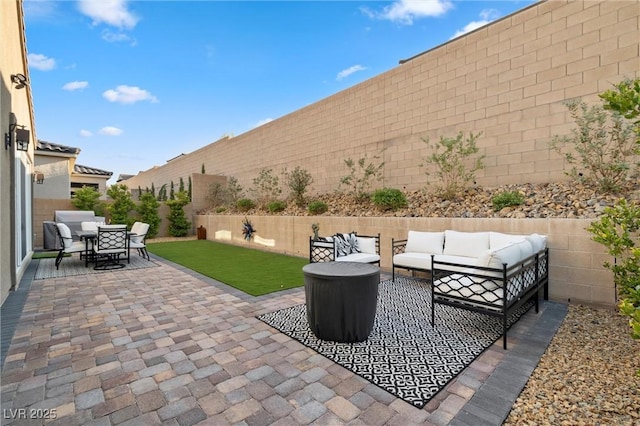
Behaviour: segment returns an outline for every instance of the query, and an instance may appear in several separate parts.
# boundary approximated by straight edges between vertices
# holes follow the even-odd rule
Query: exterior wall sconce
[[[11,79],[12,83],[16,85],[16,89],[21,89],[27,86],[28,84],[26,76],[23,74],[17,73],[19,74],[13,74],[11,75]]]
[[[33,174],[33,181],[37,184],[43,184],[44,182],[44,174],[41,172],[35,171]]]
[[[29,143],[30,137],[30,131],[24,128],[24,126],[20,126],[21,128],[17,129],[18,125],[16,124],[9,124],[9,132],[5,134],[5,150],[10,149],[13,139],[13,135],[15,131],[16,137],[16,149],[19,151],[27,151]]]

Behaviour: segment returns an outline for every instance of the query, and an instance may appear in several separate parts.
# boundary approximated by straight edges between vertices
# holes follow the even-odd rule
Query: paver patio
[[[417,409],[259,321],[254,316],[305,302],[303,287],[255,298],[211,279],[156,257],[159,267],[142,270],[122,270],[91,275],[31,281],[36,267],[31,265],[20,290],[12,294],[3,307],[2,320],[3,348],[13,330],[11,317],[19,318],[2,368],[2,425],[44,424],[42,419],[20,419],[20,413],[41,415],[55,409],[56,418],[47,425],[152,425],[237,424],[258,425],[333,424],[400,425],[423,424],[494,425],[503,421],[565,315],[566,305],[543,301],[539,315],[529,311],[509,332],[509,351],[502,350],[500,341],[488,349],[422,409]],[[30,285],[23,309],[19,312],[20,298],[25,296]]]

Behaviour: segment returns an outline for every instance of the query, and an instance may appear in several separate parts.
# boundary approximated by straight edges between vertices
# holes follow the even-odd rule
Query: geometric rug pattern
[[[34,279],[45,279],[98,273],[107,272],[104,270],[94,270],[91,262],[87,268],[84,259],[80,260],[78,255],[71,255],[73,256],[63,258],[57,270],[55,264],[55,258],[43,258],[39,260],[37,269],[35,273]],[[140,256],[136,253],[132,253],[130,257],[130,263],[127,263],[126,257],[119,262],[126,266],[120,270],[126,270],[139,269],[153,267],[157,267],[158,264]],[[110,271],[117,271],[118,269],[112,270]]]
[[[329,359],[416,407],[421,408],[484,351],[502,336],[501,320],[496,317],[438,304],[435,311],[435,325],[431,327],[430,286],[426,281],[411,278],[397,277],[395,282],[389,280],[380,282],[374,327],[367,341],[356,343],[338,343],[318,339],[309,328],[304,304],[257,316],[257,318]],[[530,302],[509,318],[510,326],[534,305]]]

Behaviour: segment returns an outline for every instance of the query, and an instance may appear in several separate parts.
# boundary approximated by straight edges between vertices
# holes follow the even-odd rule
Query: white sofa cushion
[[[477,266],[483,266],[493,268],[502,269],[503,263],[505,263],[510,266],[518,262],[522,259],[521,250],[517,242],[516,244],[510,244],[496,250],[487,249],[478,258]]]
[[[376,238],[361,237],[357,236],[357,246],[360,253],[371,254],[376,254]]]
[[[449,255],[469,257],[473,257],[477,258],[482,253],[489,248],[489,232],[461,232],[449,230],[445,230],[445,241],[443,254]]]
[[[507,245],[510,243],[517,243],[526,239],[526,235],[520,235],[508,234],[497,232],[490,231],[489,234],[489,249],[498,249]]]
[[[406,267],[412,269],[431,270],[431,256],[425,253],[405,252],[406,253],[397,254],[393,256],[393,265],[401,267]]]
[[[353,253],[346,256],[341,256],[336,258],[336,261],[356,262],[367,263],[376,262],[380,260],[380,256],[376,254],[362,253]]]
[[[547,238],[546,236],[535,233],[529,235],[527,235],[526,238],[531,244],[533,248],[534,252],[538,252],[546,248],[546,242]]]
[[[407,241],[405,248],[405,253],[418,253],[441,254],[443,253],[443,248],[445,236],[445,232],[429,232],[413,231],[409,230]]]

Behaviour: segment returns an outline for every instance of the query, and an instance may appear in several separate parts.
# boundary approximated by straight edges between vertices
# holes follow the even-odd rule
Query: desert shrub
[[[398,189],[390,188],[382,188],[374,191],[371,197],[372,202],[379,208],[383,210],[394,210],[394,211],[407,206],[407,201],[404,193]]]
[[[309,213],[315,215],[319,215],[324,213],[328,211],[328,207],[326,203],[318,200],[319,201],[314,201],[310,203],[309,202],[308,209]]]
[[[109,212],[111,224],[124,224],[131,226],[135,220],[130,214],[131,211],[135,209],[136,206],[126,185],[122,184],[116,184],[110,186],[107,191],[107,195],[113,199],[113,202],[106,207]]]
[[[167,218],[169,222],[168,230],[170,235],[174,237],[182,237],[188,235],[189,231],[191,227],[191,223],[187,220],[184,208],[189,202],[188,194],[184,191],[179,191],[174,194],[174,198],[166,201],[166,203],[169,207],[170,211]]]
[[[216,182],[209,185],[208,192],[206,198],[210,203],[212,207],[218,207],[224,205],[228,202],[228,198],[225,186],[222,183]]]
[[[435,174],[438,179],[439,184],[434,184],[436,194],[446,200],[454,199],[461,191],[465,190],[469,183],[475,181],[475,172],[484,168],[484,154],[476,158],[472,158],[480,151],[476,144],[476,140],[482,133],[473,134],[471,131],[466,139],[463,132],[459,132],[455,138],[445,137],[441,136],[438,144],[430,144],[429,138],[422,138],[423,142],[427,143],[435,152],[428,156],[423,166],[435,166]],[[426,171],[427,177],[433,173]],[[445,150],[440,151],[441,147]]]
[[[499,211],[506,207],[523,205],[524,201],[524,196],[520,192],[514,191],[505,191],[492,196],[492,203],[494,211]]]
[[[135,208],[140,217],[141,221],[150,225],[147,234],[147,238],[153,238],[158,234],[159,226],[161,222],[161,219],[158,213],[159,203],[155,197],[149,192],[145,192],[141,194],[139,203]]]
[[[599,95],[604,102],[604,108],[608,110],[615,111],[620,114],[625,118],[629,120],[633,120],[634,126],[634,130],[638,137],[637,142],[640,143],[640,77],[633,80],[626,79],[615,85],[613,89],[606,91]]]
[[[228,202],[235,205],[241,197],[243,191],[243,187],[238,183],[237,178],[233,177],[228,177],[227,184],[225,189],[226,197]]]
[[[340,184],[348,187],[349,191],[356,201],[364,201],[368,196],[368,191],[373,180],[378,181],[382,179],[383,173],[383,169],[385,162],[379,162],[380,155],[375,156],[367,163],[368,159],[366,155],[356,162],[350,158],[343,160],[349,169],[349,174],[341,178]]]
[[[245,198],[240,198],[236,203],[236,208],[242,212],[246,212],[255,207],[255,203],[251,199]]]
[[[284,211],[286,207],[287,206],[285,202],[280,200],[276,200],[269,202],[267,205],[267,209],[270,213],[274,213]]]
[[[253,187],[249,190],[253,193],[259,207],[265,207],[270,202],[276,199],[282,192],[279,182],[279,178],[273,174],[272,169],[262,169],[257,177],[253,179]]]
[[[105,210],[105,203],[99,200],[101,195],[94,187],[88,186],[84,186],[76,191],[71,201],[72,205],[80,210],[93,211],[96,216],[104,216]]]
[[[308,171],[297,166],[293,171],[284,170],[283,174],[286,186],[290,189],[290,194],[297,206],[303,206],[304,202],[305,194],[313,181],[311,174]]]
[[[219,207],[215,209],[216,213],[222,213],[226,211],[226,208],[224,207]]]
[[[634,163],[634,157],[640,154],[640,147],[634,135],[633,128],[626,119],[616,112],[610,113],[603,106],[597,105],[588,106],[585,102],[578,100],[572,100],[565,103],[577,126],[572,131],[570,136],[555,136],[549,144],[551,148],[560,154],[571,168],[567,173],[572,179],[594,187],[603,193],[614,192],[620,190],[626,179],[637,175],[638,163]]]
[[[619,300],[619,308],[621,313],[629,317],[632,338],[640,339],[640,205],[629,203],[622,198],[615,206],[605,208],[604,214],[596,221],[592,222],[587,229],[593,235],[592,239],[606,247],[609,254],[615,258],[615,262],[605,261],[604,266],[613,272]]]

